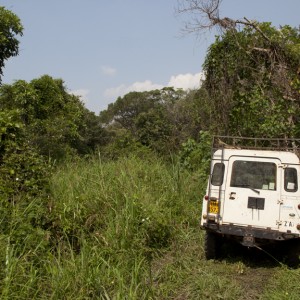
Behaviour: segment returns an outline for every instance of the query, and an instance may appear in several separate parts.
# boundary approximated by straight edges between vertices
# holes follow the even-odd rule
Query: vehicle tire
[[[220,237],[216,234],[214,232],[206,231],[205,238],[205,246],[204,244],[205,257],[207,260],[214,259],[218,259],[220,256],[221,241],[221,237]]]
[[[290,268],[299,268],[300,264],[300,241],[298,240],[294,240],[290,243],[288,244],[289,248],[287,252],[287,256],[286,263]]]

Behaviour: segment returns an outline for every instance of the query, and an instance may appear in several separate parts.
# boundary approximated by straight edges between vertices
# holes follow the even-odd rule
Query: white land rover
[[[299,158],[296,153],[296,144],[297,140],[262,139],[240,138],[218,136],[213,138],[211,169],[206,194],[203,200],[201,220],[201,228],[206,230],[205,245],[205,254],[207,259],[214,259],[219,257],[222,242],[226,238],[231,238],[248,247],[260,247],[266,244],[293,240],[297,244],[300,240],[300,190],[299,186],[300,168]]]

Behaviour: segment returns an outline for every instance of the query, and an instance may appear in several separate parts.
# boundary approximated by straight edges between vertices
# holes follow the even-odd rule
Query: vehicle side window
[[[211,179],[211,184],[215,186],[221,186],[223,183],[224,174],[225,166],[223,163],[215,163],[214,168],[213,166],[213,171]]]
[[[296,192],[298,189],[297,171],[295,168],[294,168],[285,168],[284,171],[284,187],[285,191],[290,192]]]

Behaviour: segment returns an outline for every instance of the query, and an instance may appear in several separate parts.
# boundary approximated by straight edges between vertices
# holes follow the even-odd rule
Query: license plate
[[[208,213],[218,214],[219,212],[219,202],[217,201],[210,201],[209,204],[208,209]]]

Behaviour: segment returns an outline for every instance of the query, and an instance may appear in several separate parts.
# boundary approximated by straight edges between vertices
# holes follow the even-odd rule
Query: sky
[[[2,80],[4,84],[11,84],[20,79],[30,81],[46,74],[63,80],[68,92],[79,95],[87,108],[97,114],[118,98],[131,91],[141,91],[157,89],[168,86],[177,88],[190,89],[199,87],[202,76],[202,67],[209,45],[214,42],[216,32],[210,31],[198,37],[192,34],[182,36],[183,22],[191,17],[176,14],[177,0],[0,0],[0,5],[13,12],[19,17],[24,28],[23,36],[18,38],[20,42],[19,55],[9,59],[6,63]],[[300,24],[300,0],[223,0],[220,7],[220,16],[235,19],[247,18],[253,20],[271,22],[276,27],[287,24],[298,28]]]

